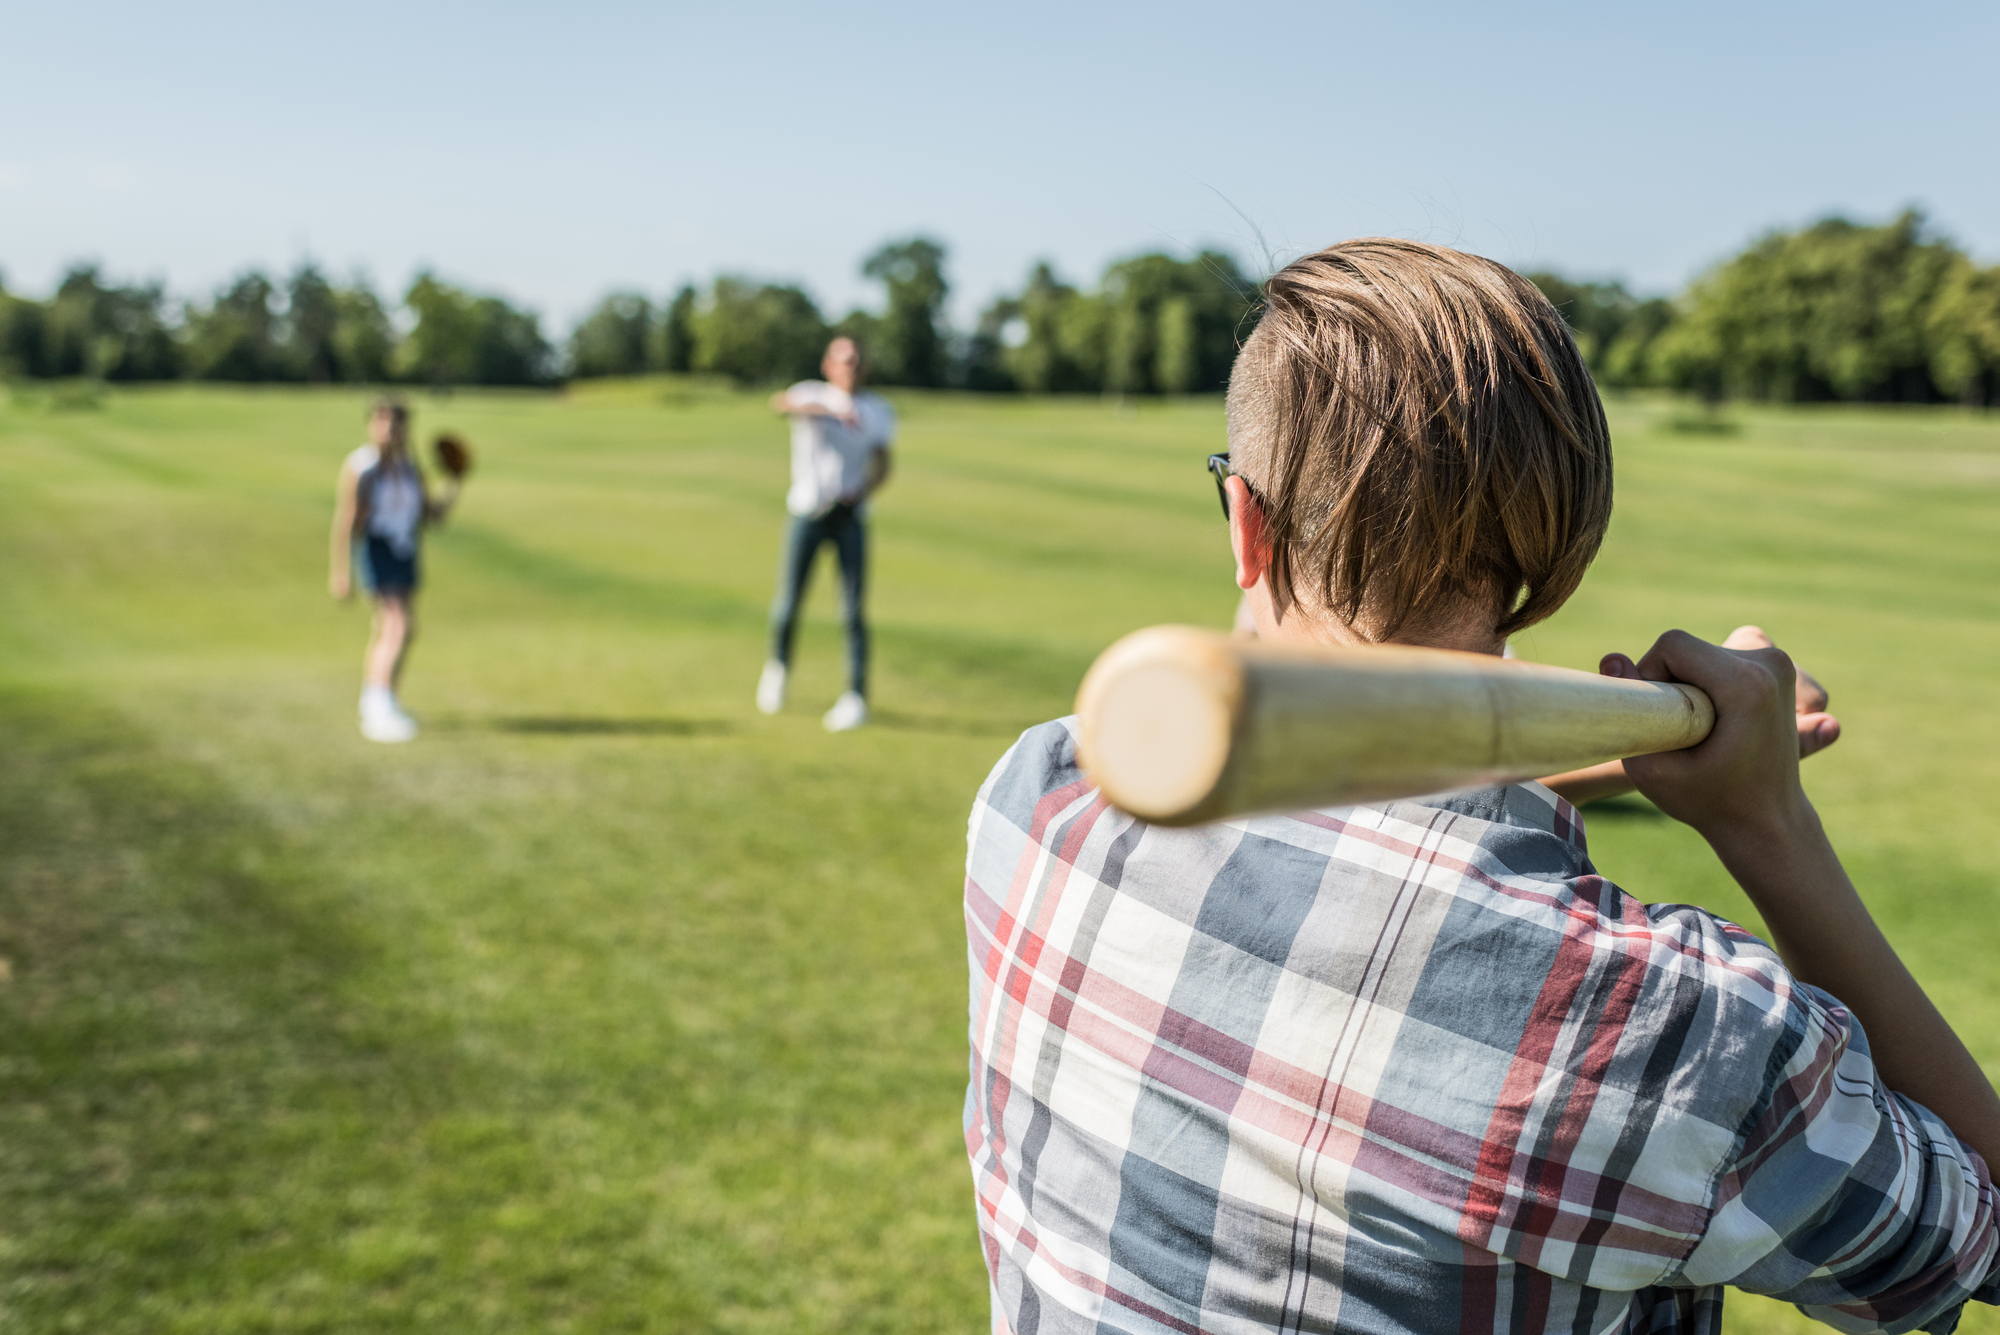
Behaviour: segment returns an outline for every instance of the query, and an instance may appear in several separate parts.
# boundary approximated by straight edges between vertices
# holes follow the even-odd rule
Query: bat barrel
[[[1110,803],[1153,823],[1187,825],[1253,813],[1379,802],[1471,786],[1518,781],[1614,759],[1692,746],[1707,736],[1715,718],[1710,700],[1694,686],[1628,680],[1484,655],[1404,646],[1308,646],[1265,642],[1188,627],[1164,626],[1135,632],[1105,650],[1086,676],[1077,700],[1082,765]]]

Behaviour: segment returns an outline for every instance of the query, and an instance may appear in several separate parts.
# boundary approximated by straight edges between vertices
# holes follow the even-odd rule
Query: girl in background
[[[374,404],[368,418],[368,442],[349,454],[339,474],[330,547],[330,592],[343,601],[352,595],[355,566],[374,600],[373,626],[364,662],[364,683],[359,704],[360,732],[370,740],[389,744],[414,739],[418,726],[396,699],[395,690],[414,631],[414,598],[420,583],[420,541],[424,524],[442,522],[457,497],[461,479],[451,476],[438,497],[432,497],[408,449],[408,409],[399,402],[383,398]]]

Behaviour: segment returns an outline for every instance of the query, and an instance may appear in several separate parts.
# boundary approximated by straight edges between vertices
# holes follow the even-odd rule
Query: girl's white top
[[[365,535],[384,539],[400,558],[414,555],[424,515],[424,499],[421,481],[414,465],[405,457],[396,468],[382,469],[379,449],[372,444],[365,444],[349,455],[347,465],[361,481],[356,497],[366,505]]]

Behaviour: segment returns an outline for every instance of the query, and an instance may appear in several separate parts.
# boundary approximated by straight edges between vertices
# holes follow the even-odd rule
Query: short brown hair
[[[1369,238],[1345,242],[1288,264],[1267,282],[1262,317],[1235,361],[1227,397],[1231,459],[1262,504],[1272,542],[1271,589],[1278,614],[1301,602],[1383,638],[1468,600],[1492,600],[1501,636],[1547,618],[1573,593],[1603,539],[1613,500],[1609,433],[1593,381],[1561,316],[1533,285],[1496,262],[1445,248],[1395,239]]]

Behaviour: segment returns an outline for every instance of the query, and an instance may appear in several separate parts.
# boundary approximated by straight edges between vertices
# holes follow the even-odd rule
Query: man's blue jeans
[[[866,698],[868,635],[863,612],[866,553],[865,524],[853,505],[837,504],[822,516],[793,517],[787,548],[781,559],[778,596],[773,606],[771,658],[789,668],[800,609],[813,564],[822,545],[832,543],[837,557],[844,603],[850,689]]]

